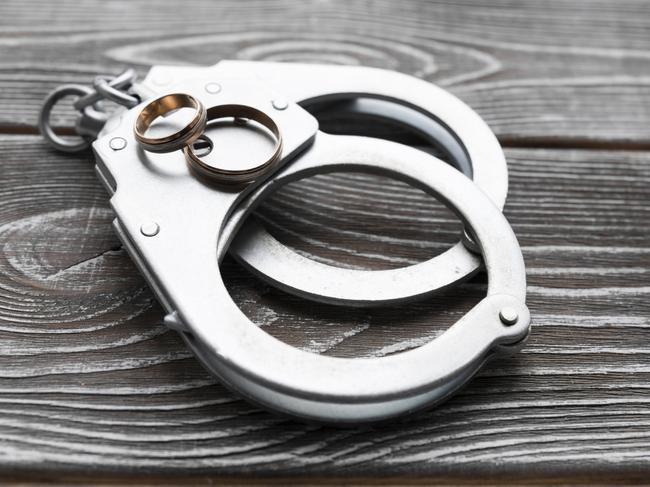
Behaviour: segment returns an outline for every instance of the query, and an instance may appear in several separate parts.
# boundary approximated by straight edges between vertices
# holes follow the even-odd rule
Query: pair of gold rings
[[[188,94],[176,93],[162,96],[149,103],[142,109],[135,122],[134,131],[135,138],[144,149],[150,152],[161,153],[183,150],[186,160],[192,169],[202,176],[223,184],[243,184],[251,182],[265,173],[281,156],[283,144],[282,136],[278,126],[271,117],[262,111],[248,105],[234,104],[217,105],[207,109],[199,100]],[[269,130],[275,138],[275,145],[270,157],[255,167],[239,170],[231,170],[221,169],[205,162],[194,152],[193,144],[201,137],[210,121],[231,117],[237,120],[253,120]],[[191,121],[182,128],[171,135],[157,138],[147,137],[146,132],[157,118],[168,114],[180,108],[191,108],[195,110],[195,114]]]

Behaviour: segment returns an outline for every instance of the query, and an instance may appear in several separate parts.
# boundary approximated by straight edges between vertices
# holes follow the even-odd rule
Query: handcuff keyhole
[[[199,157],[204,157],[210,154],[214,147],[213,141],[206,135],[202,134],[192,145],[193,150],[195,154]]]

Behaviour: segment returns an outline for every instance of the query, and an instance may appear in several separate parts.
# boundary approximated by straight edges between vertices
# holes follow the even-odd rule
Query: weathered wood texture
[[[0,13],[2,57],[0,68],[0,124],[33,129],[37,110],[46,92],[63,82],[86,82],[98,72],[115,72],[125,65],[139,65],[143,72],[149,64],[212,64],[221,58],[362,64],[406,71],[450,88],[479,111],[502,139],[539,143],[552,141],[605,142],[631,141],[649,146],[648,105],[638,101],[650,97],[650,7],[645,1],[539,2],[417,2],[275,1],[204,1],[158,2],[29,2],[3,1]]]
[[[650,3],[627,0],[623,2],[248,2],[42,2],[2,2],[0,11],[0,199],[0,472],[61,477],[68,475],[241,475],[395,476],[405,482],[418,478],[449,481],[467,478],[597,480],[612,478],[650,480],[650,235],[650,51]],[[445,85],[481,113],[507,147],[511,187],[505,212],[519,238],[526,259],[534,327],[528,346],[517,356],[491,363],[461,393],[440,407],[397,423],[345,431],[304,425],[257,410],[232,395],[205,373],[175,334],[161,325],[162,311],[113,234],[107,196],[94,177],[90,154],[70,156],[53,153],[34,132],[37,108],[46,92],[62,82],[88,82],[96,72],[118,72],[121,66],[135,64],[144,72],[150,63],[213,63],[221,58],[356,63],[401,70]],[[257,215],[281,240],[322,261],[366,268],[398,267],[428,258],[458,239],[459,224],[448,211],[415,189],[378,177],[352,174],[317,177],[290,185],[265,203]],[[265,286],[228,259],[223,267],[232,296],[252,319],[274,336],[301,348],[337,356],[383,355],[406,350],[434,338],[483,295],[485,276],[425,302],[391,309],[351,310],[308,303]]]

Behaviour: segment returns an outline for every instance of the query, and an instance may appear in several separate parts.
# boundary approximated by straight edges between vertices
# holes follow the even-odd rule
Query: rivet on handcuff
[[[97,79],[93,89],[78,86],[64,93],[78,95],[78,133],[86,137],[73,148],[78,151],[94,135],[98,174],[111,194],[117,233],[166,310],[165,324],[178,331],[205,367],[234,390],[255,403],[292,416],[325,423],[352,424],[389,419],[442,401],[467,382],[488,358],[519,350],[530,331],[530,316],[525,303],[526,287],[524,262],[514,233],[501,213],[507,190],[507,170],[504,155],[494,135],[476,113],[449,93],[426,82],[399,73],[359,67],[223,61],[212,67],[154,66],[142,84],[125,83],[126,76]],[[338,171],[377,171],[415,185],[445,202],[466,225],[466,237],[446,252],[414,266],[384,271],[349,270],[317,263],[287,248],[246,216],[268,195],[286,183],[315,174]],[[387,357],[355,359],[332,358],[298,350],[274,338],[249,321],[232,301],[220,276],[219,264],[227,250],[264,280],[298,296],[338,305],[359,306],[392,305],[427,296],[473,275],[483,264],[488,272],[488,295],[437,339],[418,348]],[[276,140],[271,156],[253,168],[220,169],[202,160],[192,148],[212,120],[228,117],[256,122],[271,133]],[[368,137],[329,135],[319,131],[315,116],[336,111],[380,117],[408,127],[443,149],[453,161],[455,168],[426,153],[398,143]],[[151,138],[145,134],[155,120],[181,107],[196,110],[190,122],[170,136]],[[49,113],[63,92],[57,91],[45,102],[40,123],[43,134],[59,149],[72,150],[71,144],[63,145],[49,125]],[[166,163],[174,167],[173,176],[159,174],[145,152],[179,152]],[[101,99],[110,99],[126,107],[109,116],[101,111]],[[205,178],[237,188],[203,184]],[[159,79],[174,80],[162,88]]]

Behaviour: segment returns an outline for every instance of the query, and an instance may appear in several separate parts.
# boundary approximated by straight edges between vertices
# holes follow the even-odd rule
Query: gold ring
[[[256,179],[272,168],[273,164],[279,159],[282,153],[283,141],[279,128],[270,116],[260,110],[246,105],[229,104],[213,106],[207,110],[207,121],[223,118],[247,119],[255,121],[269,130],[275,136],[275,146],[272,154],[267,160],[252,168],[241,170],[228,170],[217,168],[206,163],[195,154],[190,143],[183,148],[188,163],[192,169],[201,175],[223,184],[243,184],[248,183]]]
[[[143,108],[136,120],[134,128],[135,137],[141,146],[147,151],[157,153],[172,152],[194,142],[203,132],[205,128],[207,114],[204,105],[191,95],[182,93],[175,93],[162,96],[152,101]],[[180,108],[192,108],[196,110],[195,116],[188,124],[178,131],[168,136],[157,138],[146,137],[145,133],[156,119]]]

